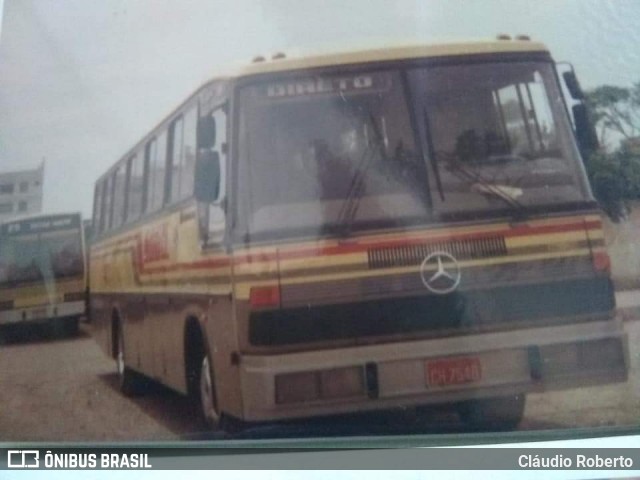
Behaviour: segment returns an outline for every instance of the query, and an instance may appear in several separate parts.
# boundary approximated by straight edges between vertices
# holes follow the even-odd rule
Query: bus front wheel
[[[202,418],[206,426],[210,429],[216,429],[220,423],[220,416],[218,410],[215,389],[212,372],[212,365],[209,354],[205,351],[200,365],[199,386],[199,401]]]
[[[523,418],[525,405],[525,395],[523,394],[509,396],[468,400],[460,403],[457,407],[458,414],[463,422],[471,428],[492,431],[497,431],[512,430],[516,428]]]

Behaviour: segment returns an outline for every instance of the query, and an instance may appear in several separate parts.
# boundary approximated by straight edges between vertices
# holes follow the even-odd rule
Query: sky
[[[94,181],[151,128],[206,80],[232,65],[247,63],[256,55],[284,51],[289,55],[394,44],[495,37],[497,33],[524,33],[547,44],[556,60],[571,60],[585,88],[606,84],[628,86],[640,80],[640,0],[456,0],[348,0],[299,1],[295,0],[180,0],[5,0],[0,33],[0,171],[36,167],[45,158],[44,208],[46,212],[78,211],[90,215]]]

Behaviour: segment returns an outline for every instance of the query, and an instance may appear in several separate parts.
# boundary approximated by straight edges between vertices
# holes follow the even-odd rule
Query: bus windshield
[[[359,206],[352,216],[356,223],[397,222],[418,218],[424,221],[428,215],[424,184],[426,180],[424,162],[417,153],[414,135],[411,125],[407,99],[399,73],[386,71],[363,74],[306,78],[260,84],[246,87],[241,96],[240,184],[244,192],[240,195],[241,209],[248,235],[269,231],[289,233],[293,229],[312,231],[339,227],[347,221],[347,202],[356,198]]]
[[[587,200],[590,195],[572,138],[560,91],[555,80],[552,64],[535,62],[491,63],[432,67],[410,71],[410,79],[417,106],[419,123],[427,138],[430,161],[430,187],[435,210],[438,214],[482,210],[503,207],[505,202],[521,207],[546,206]]]
[[[0,247],[0,285],[14,286],[29,283],[37,283],[82,275],[84,267],[80,232],[76,229],[71,231],[9,236],[3,237]]]
[[[585,201],[591,197],[572,139],[567,117],[550,63],[518,62],[425,67],[407,71],[409,82],[403,82],[400,71],[376,71],[355,74],[296,77],[250,85],[241,90],[239,158],[239,210],[241,235],[246,237],[271,232],[289,235],[294,229],[311,235],[352,225],[356,228],[426,222],[449,213],[490,212],[500,209],[555,205]]]

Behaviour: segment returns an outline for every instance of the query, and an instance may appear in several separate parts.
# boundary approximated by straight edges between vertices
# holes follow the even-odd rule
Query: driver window
[[[227,118],[226,107],[223,106],[213,111],[210,115],[214,121],[215,127],[215,143],[210,149],[210,151],[216,154],[219,159],[220,165],[220,184],[218,190],[218,201],[225,198],[226,193],[225,178],[226,180],[227,148]]]

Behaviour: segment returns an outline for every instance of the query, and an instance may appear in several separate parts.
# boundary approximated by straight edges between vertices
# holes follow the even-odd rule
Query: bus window
[[[99,229],[100,224],[101,220],[102,194],[102,189],[103,185],[102,182],[97,182],[95,189],[94,196],[94,208],[93,217],[94,225]]]
[[[241,214],[244,218],[238,231],[251,236],[276,231],[304,231],[304,235],[318,231],[349,229],[352,223],[370,224],[388,222],[399,223],[428,218],[429,214],[424,196],[426,180],[422,162],[417,153],[403,86],[398,72],[374,72],[356,77],[355,82],[368,86],[324,95],[296,94],[304,89],[288,88],[279,82],[247,86],[241,93],[239,188],[243,190],[239,197]],[[362,197],[356,209],[358,218],[349,219],[348,199],[353,196]],[[286,85],[308,85],[310,81],[304,76]],[[340,82],[335,77],[327,76],[317,82]],[[362,165],[368,165],[365,175],[361,175]]]
[[[418,119],[426,123],[432,159],[431,192],[441,192],[432,196],[434,209],[437,214],[465,213],[483,211],[488,212],[505,207],[518,209],[528,207],[585,201],[588,190],[571,142],[567,141],[571,134],[559,120],[566,114],[561,104],[554,100],[560,95],[550,66],[531,62],[522,63],[442,66],[411,72],[414,93],[421,99]]]
[[[111,224],[111,206],[113,191],[113,176],[108,176],[105,183],[105,193],[103,203],[103,224],[101,230],[103,232],[108,230]]]
[[[168,181],[167,202],[172,203],[180,198],[179,195],[179,190],[181,169],[180,169],[182,145],[183,145],[183,120],[181,116],[171,124],[169,135],[170,151],[170,157],[167,162],[168,166]]]
[[[101,190],[99,210],[100,214],[100,222],[97,224],[98,228],[98,232],[96,233],[101,233],[105,230],[106,226],[106,222],[107,214],[106,205],[108,185],[108,180],[103,180],[100,182],[101,186]]]
[[[114,193],[113,202],[113,211],[111,225],[112,228],[116,228],[122,225],[124,219],[125,197],[126,163],[122,163],[116,171],[113,178],[115,183],[113,189]]]
[[[180,188],[179,199],[187,198],[193,193],[194,173],[195,165],[197,114],[197,110],[194,106],[184,117],[183,144],[181,165]]]
[[[167,143],[167,131],[165,130],[158,136],[157,140],[155,164],[154,163],[153,176],[149,178],[153,185],[149,187],[153,190],[150,211],[154,211],[158,209],[162,206],[164,197],[164,190],[166,171]]]
[[[196,139],[197,109],[194,107],[185,114],[185,116],[174,121],[170,129],[170,160],[166,163],[170,164],[170,177],[167,196],[168,202],[172,203],[187,198],[192,194],[195,163]]]
[[[165,133],[158,139],[154,139],[148,142],[145,150],[145,154],[147,167],[147,180],[146,201],[145,203],[147,212],[152,212],[157,210],[162,204],[165,167],[166,137]]]
[[[218,186],[218,200],[224,198],[226,191],[225,181],[226,175],[227,151],[227,114],[224,107],[217,109],[209,115],[214,119],[215,129],[215,144],[210,149],[218,157],[220,164],[220,182]]]
[[[144,160],[142,155],[138,154],[129,159],[130,168],[128,190],[127,222],[134,221],[139,218],[142,208],[144,174]]]

